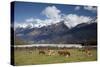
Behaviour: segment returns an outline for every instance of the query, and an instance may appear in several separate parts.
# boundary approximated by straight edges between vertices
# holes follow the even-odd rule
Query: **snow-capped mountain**
[[[65,23],[65,21],[60,21],[62,22],[59,22],[55,24],[44,26],[39,28],[37,27],[33,27],[29,25],[28,25],[25,27],[20,27],[16,28],[15,33],[15,40],[17,40],[17,38],[28,42],[30,43],[34,43],[36,44],[40,43],[47,44],[49,43],[54,44],[58,44],[63,43],[61,44],[70,43],[78,43],[91,42],[91,41],[96,43],[97,41],[97,23],[92,21],[88,23],[83,23],[79,24],[72,28],[69,28]]]

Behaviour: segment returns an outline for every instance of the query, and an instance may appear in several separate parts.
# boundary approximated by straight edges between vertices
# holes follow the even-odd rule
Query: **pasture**
[[[96,49],[92,49],[90,50],[92,54],[92,56],[87,56],[85,52],[80,49],[76,48],[72,48],[68,49],[64,49],[70,52],[70,56],[68,57],[58,55],[58,54],[50,56],[42,54],[39,54],[39,49],[14,49],[14,54],[15,64],[13,65],[29,65],[44,64],[49,64],[58,63],[62,63],[77,62],[92,61],[96,61],[97,59],[97,50]],[[57,51],[59,50],[63,50],[61,49],[51,49]],[[46,49],[45,50],[46,52]]]

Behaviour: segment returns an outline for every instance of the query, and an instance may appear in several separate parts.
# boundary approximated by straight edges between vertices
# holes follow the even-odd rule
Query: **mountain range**
[[[18,27],[14,30],[15,42],[17,41],[18,42],[19,40],[23,42],[26,42],[24,43],[23,44],[27,43],[28,44],[70,44],[68,43],[72,44],[79,43],[86,44],[97,45],[97,22],[87,23],[83,23],[79,24],[76,26],[72,28],[68,28],[66,24],[64,24],[64,21],[61,21],[61,22],[54,24],[46,26],[44,26],[40,28],[30,28],[29,26],[25,28],[19,27]],[[16,42],[15,44],[17,44]]]

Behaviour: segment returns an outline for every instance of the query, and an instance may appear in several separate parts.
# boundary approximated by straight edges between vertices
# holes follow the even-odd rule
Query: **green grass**
[[[74,62],[89,61],[96,61],[97,59],[97,53],[96,49],[92,49],[91,52],[92,52],[92,56],[87,56],[84,52],[80,51],[77,49],[71,49],[67,50],[71,53],[71,56],[70,57],[66,57],[57,55],[53,56],[40,55],[38,54],[38,50],[36,51],[32,50],[32,53],[29,53],[28,49],[27,51],[23,50],[15,50],[15,57],[14,55],[15,59],[15,65],[29,65],[34,64],[32,65],[37,64],[44,64],[59,63],[65,63]]]

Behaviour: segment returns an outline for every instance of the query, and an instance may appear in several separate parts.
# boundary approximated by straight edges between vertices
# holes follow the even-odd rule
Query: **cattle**
[[[70,52],[69,52],[65,50],[61,50],[57,52],[59,53],[58,54],[61,56],[64,56],[69,57],[70,56]]]
[[[40,56],[41,54],[44,55],[46,54],[46,52],[42,50],[40,51],[39,52]]]
[[[43,51],[45,50],[40,50],[39,52],[40,56],[42,54],[43,55],[52,56],[56,55],[68,57],[70,56],[70,52],[65,50],[57,50],[59,51],[55,50],[51,50]]]
[[[92,56],[91,50],[88,48],[83,49],[81,50],[84,54],[88,56]]]
[[[91,51],[87,49],[88,50],[85,50],[86,55],[88,56],[92,56],[92,55]]]
[[[44,55],[51,56],[56,55],[57,52],[54,50],[49,50],[43,51],[45,50],[40,50],[39,53],[40,56],[41,54]]]
[[[48,55],[51,56],[56,54],[56,51],[54,50],[48,50]]]

